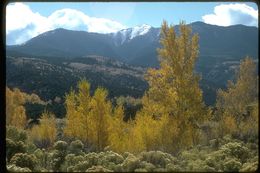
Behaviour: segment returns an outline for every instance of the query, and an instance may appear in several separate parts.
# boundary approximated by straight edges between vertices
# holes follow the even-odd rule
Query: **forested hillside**
[[[219,171],[255,171],[258,167],[258,98],[258,75],[255,61],[249,57],[244,57],[240,62],[234,80],[228,82],[226,89],[218,89],[215,108],[206,105],[203,99],[203,94],[199,84],[201,77],[194,70],[199,51],[199,35],[192,32],[191,28],[181,21],[178,35],[172,26],[163,21],[160,41],[161,47],[158,51],[160,68],[149,68],[145,73],[144,78],[148,84],[148,88],[140,100],[129,97],[123,97],[111,98],[107,89],[101,86],[92,88],[94,82],[74,77],[75,87],[71,88],[64,96],[60,96],[55,99],[58,104],[60,101],[60,97],[64,97],[65,117],[59,118],[49,109],[44,111],[39,119],[30,117],[26,108],[27,104],[49,105],[36,94],[27,94],[17,89],[6,88],[6,152],[7,170],[13,172],[46,172],[50,171],[79,172],[163,172],[196,171],[214,172]],[[82,64],[80,61],[102,61],[102,58],[89,59],[80,59],[77,63],[68,61],[63,67],[69,72],[64,76],[80,74],[82,69],[93,68]],[[37,60],[37,69],[48,68],[53,72],[54,80],[59,79],[54,75],[61,72],[57,67],[48,65],[47,60]],[[17,59],[13,57],[9,57],[9,63],[29,63],[35,59]],[[125,73],[138,78],[141,73],[135,73],[140,69],[133,71],[131,66]],[[120,64],[112,64],[111,67],[120,70]],[[136,110],[131,112],[127,109],[128,104]],[[102,64],[94,69],[102,70]],[[59,81],[73,78],[72,77],[60,79]],[[119,82],[123,82],[120,78],[115,78]],[[136,84],[130,82],[130,86]],[[123,86],[129,83],[122,83]],[[106,76],[100,76],[101,79]]]

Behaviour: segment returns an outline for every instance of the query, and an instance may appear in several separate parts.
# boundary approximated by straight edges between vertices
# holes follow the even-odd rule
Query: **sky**
[[[146,24],[156,27],[160,27],[164,19],[170,24],[177,25],[182,19],[187,23],[189,23],[200,21],[210,24],[222,26],[228,26],[237,24],[241,24],[249,26],[254,26],[258,27],[258,8],[256,4],[251,2],[244,3],[240,2],[156,2],[102,2],[76,2],[78,3],[66,2],[63,3],[59,2],[27,2],[23,3],[9,3],[6,8],[6,41],[7,45],[21,44],[34,37],[44,32],[58,28],[62,28],[74,30],[79,30],[91,32],[106,33],[114,32],[139,25]]]

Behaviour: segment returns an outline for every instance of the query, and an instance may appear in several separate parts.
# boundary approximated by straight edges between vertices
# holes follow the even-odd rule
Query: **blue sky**
[[[70,2],[62,3],[51,3],[43,2],[39,3],[27,2],[25,3],[14,3],[8,4],[7,9],[6,29],[7,31],[7,44],[19,44],[41,33],[60,27],[68,29],[104,33],[115,32],[121,29],[132,27],[143,24],[147,24],[159,28],[164,18],[168,23],[177,24],[182,20],[186,21],[186,23],[201,21],[210,24],[225,26],[237,24],[242,24],[252,26],[258,26],[258,9],[257,5],[253,3],[211,2],[152,2],[145,2],[139,3],[129,2],[125,3],[121,2],[114,3],[112,2],[106,3],[94,2],[74,3]]]

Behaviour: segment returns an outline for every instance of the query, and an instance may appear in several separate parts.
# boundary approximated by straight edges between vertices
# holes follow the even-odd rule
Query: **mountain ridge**
[[[88,56],[93,55],[108,57],[134,66],[151,67],[158,67],[159,63],[156,50],[160,47],[159,38],[160,28],[148,27],[147,31],[145,33],[130,39],[132,34],[128,34],[128,38],[121,44],[122,39],[120,35],[113,37],[117,34],[103,34],[81,31],[75,31],[63,29],[58,29],[49,31],[31,39],[23,45],[7,46],[7,54],[20,54],[29,55],[37,57],[46,57],[73,58]],[[235,70],[238,66],[240,60],[247,56],[252,57],[258,64],[258,30],[256,27],[252,27],[241,25],[236,25],[225,27],[206,24],[202,22],[195,22],[189,25],[191,25],[193,33],[198,33],[200,38],[199,41],[200,51],[198,59],[196,63],[195,70],[201,75],[203,80],[206,81],[204,87],[209,84],[212,86],[215,85],[215,88],[223,88],[226,86],[227,80],[233,80]],[[178,24],[175,28],[178,34]]]

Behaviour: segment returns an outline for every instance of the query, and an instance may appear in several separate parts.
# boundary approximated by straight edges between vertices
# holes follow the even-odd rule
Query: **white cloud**
[[[91,17],[87,15],[80,11],[72,9],[63,9],[55,11],[48,17],[43,16],[38,13],[34,13],[28,6],[22,3],[12,3],[7,5],[6,12],[6,24],[7,44],[20,44],[29,39],[49,30],[57,28],[62,28],[76,30],[83,30],[91,32],[106,33],[115,32],[122,29],[127,28],[118,22],[103,18],[99,18]]]
[[[241,24],[251,26],[258,26],[258,10],[256,10],[253,8],[245,4],[239,3],[235,3],[231,4],[223,4],[219,5],[214,8],[214,14],[209,14],[202,16],[203,21],[206,23],[215,25],[226,26],[238,24]]]

